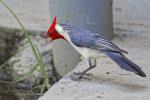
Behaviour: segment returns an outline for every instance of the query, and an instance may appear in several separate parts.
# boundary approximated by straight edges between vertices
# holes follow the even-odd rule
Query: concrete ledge
[[[117,65],[111,61],[107,56],[106,58],[103,54],[101,58],[97,60],[98,66],[94,69],[88,72],[89,74],[85,75],[85,79],[83,79],[80,81],[73,81],[70,77],[70,75],[74,72],[82,71],[86,66],[84,61],[80,62],[77,67],[73,71],[68,74],[57,83],[44,94],[39,100],[93,100],[101,100],[99,99],[108,100],[149,100],[150,96],[150,77],[149,73],[150,67],[149,68],[150,63],[149,58],[150,60],[150,54],[149,56],[150,50],[150,40],[149,42],[150,37],[134,37],[129,36],[125,37],[117,38],[113,41],[117,44],[121,46],[125,49],[129,51],[128,58],[129,58],[140,66],[141,66],[144,71],[146,72],[147,76],[146,78],[143,78],[136,75],[132,73],[124,71],[117,67]]]

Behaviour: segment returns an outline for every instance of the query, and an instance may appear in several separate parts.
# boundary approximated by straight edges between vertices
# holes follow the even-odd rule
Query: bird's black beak
[[[49,43],[49,45],[52,41],[52,39],[48,37],[47,33],[45,33],[44,36],[46,39],[46,44]]]
[[[47,43],[50,44],[52,43],[52,39],[48,37],[46,37],[46,45]]]

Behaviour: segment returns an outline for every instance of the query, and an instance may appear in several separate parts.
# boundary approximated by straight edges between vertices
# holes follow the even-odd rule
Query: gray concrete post
[[[58,23],[64,23],[69,24],[87,29],[93,32],[98,32],[102,34],[107,38],[111,38],[113,36],[113,32],[112,13],[112,0],[50,0],[50,18],[53,19],[55,15],[56,16],[57,16]],[[65,74],[74,68],[79,61],[80,60],[80,56],[79,55],[69,44],[64,41],[58,40],[60,41],[55,41],[53,44],[53,49],[54,63],[55,67],[59,74],[63,76]]]

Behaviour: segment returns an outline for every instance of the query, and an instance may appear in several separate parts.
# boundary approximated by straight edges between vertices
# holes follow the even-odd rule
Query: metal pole
[[[50,0],[50,18],[53,19],[55,15],[56,16],[57,16],[58,23],[64,23],[69,24],[87,29],[93,32],[97,32],[104,35],[106,38],[110,38],[113,37],[113,30],[112,11],[112,0]],[[80,59],[80,57],[78,53],[67,43],[64,41],[62,41],[58,40],[60,41],[55,41],[53,45],[53,51],[54,61],[55,67],[59,74],[63,76],[65,74],[71,70],[76,66]]]

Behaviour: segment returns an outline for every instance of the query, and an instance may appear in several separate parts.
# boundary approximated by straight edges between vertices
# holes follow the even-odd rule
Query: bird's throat
[[[58,24],[55,26],[56,31],[59,33],[60,37],[61,38],[67,41],[71,40],[70,39],[69,34],[68,35],[67,31],[64,30],[63,27]]]

